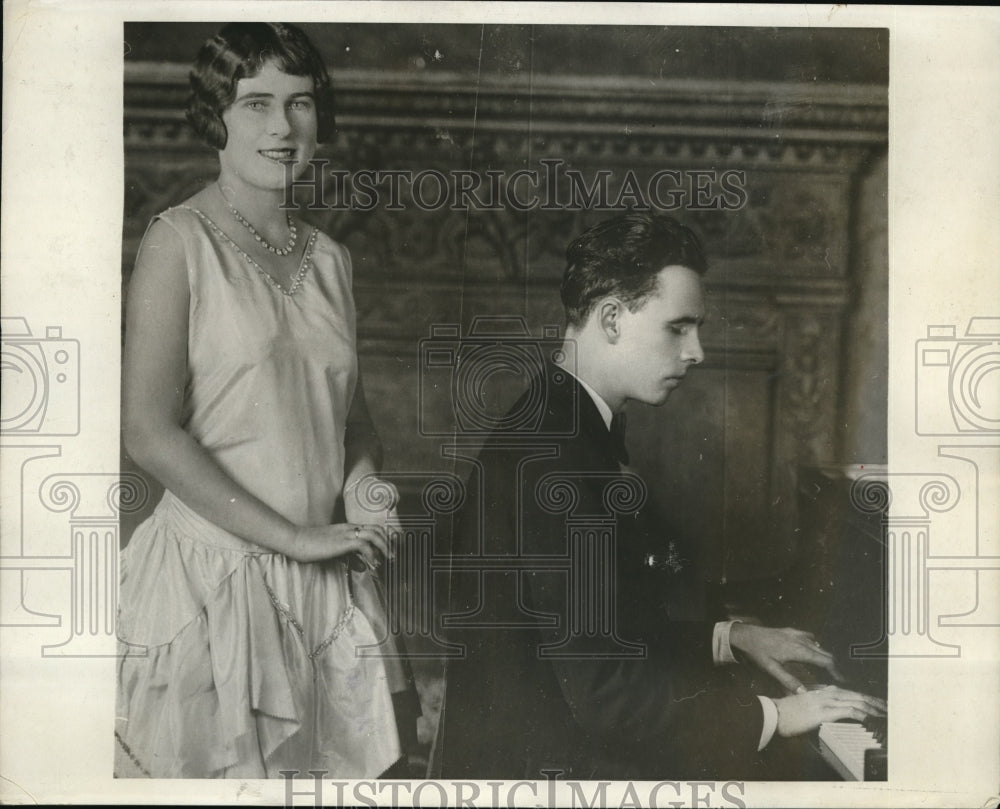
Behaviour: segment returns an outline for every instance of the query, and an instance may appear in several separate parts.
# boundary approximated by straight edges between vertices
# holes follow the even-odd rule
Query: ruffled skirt
[[[237,538],[201,518],[168,492],[152,516],[138,528],[123,554],[118,630],[119,644],[115,773],[117,777],[198,778],[202,777],[281,778],[280,771],[322,770],[336,778],[375,777],[402,755],[384,660],[359,651],[366,647],[373,651],[380,641],[373,626],[381,626],[380,616],[368,617],[352,598],[348,568],[343,561],[302,564]]]

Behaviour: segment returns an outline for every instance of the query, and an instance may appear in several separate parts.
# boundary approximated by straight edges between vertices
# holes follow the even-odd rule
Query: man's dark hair
[[[229,137],[221,115],[234,102],[238,80],[256,76],[267,62],[272,61],[282,71],[293,76],[310,76],[313,80],[318,124],[317,139],[322,144],[332,137],[334,129],[334,107],[332,86],[321,56],[302,31],[294,25],[277,23],[230,23],[204,43],[189,74],[191,91],[188,101],[187,117],[198,135],[212,147],[223,150]]]
[[[697,236],[687,227],[664,215],[638,212],[630,212],[598,224],[585,232],[570,244],[566,252],[567,261],[560,292],[568,324],[578,326],[584,323],[597,302],[607,296],[618,297],[633,312],[640,308],[656,288],[658,273],[667,266],[681,265],[702,275],[707,269],[707,261]]]

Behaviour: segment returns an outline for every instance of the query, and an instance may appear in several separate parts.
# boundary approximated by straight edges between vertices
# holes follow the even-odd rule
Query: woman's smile
[[[270,160],[278,162],[283,162],[294,161],[296,157],[296,150],[293,148],[281,148],[279,149],[271,149],[261,150],[257,153]]]

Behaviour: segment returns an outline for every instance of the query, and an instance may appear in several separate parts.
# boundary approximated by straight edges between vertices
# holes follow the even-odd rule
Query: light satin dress
[[[167,491],[152,516],[137,529],[122,555],[115,768],[117,776],[280,778],[280,770],[324,770],[332,777],[375,777],[401,756],[386,666],[380,657],[356,654],[360,647],[374,647],[382,640],[385,618],[371,592],[352,597],[351,573],[345,560],[303,564],[242,539],[209,522]],[[188,374],[182,425],[237,483],[297,525],[330,523],[343,486],[345,424],[357,380],[356,335],[348,250],[312,229],[299,272],[287,293],[276,285],[203,212],[179,206],[159,216],[183,241],[190,288]]]

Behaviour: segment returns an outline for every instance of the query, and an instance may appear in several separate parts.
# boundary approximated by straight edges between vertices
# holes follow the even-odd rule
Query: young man
[[[759,768],[774,737],[798,735],[829,721],[883,714],[884,702],[836,687],[807,691],[783,665],[792,661],[834,670],[832,657],[807,633],[734,622],[704,623],[670,621],[666,605],[672,577],[656,560],[669,558],[669,546],[642,481],[622,466],[623,448],[614,417],[629,399],[658,407],[704,357],[698,331],[705,313],[701,279],[707,261],[693,232],[667,217],[632,212],[599,224],[570,244],[561,292],[567,319],[565,342],[510,414],[525,414],[538,402],[538,421],[503,419],[484,446],[470,481],[468,502],[456,522],[449,636],[464,647],[464,657],[449,662],[441,744],[442,778],[545,778],[545,771],[576,779],[764,778]],[[792,695],[775,699],[758,695],[729,676],[737,655],[776,678]]]

